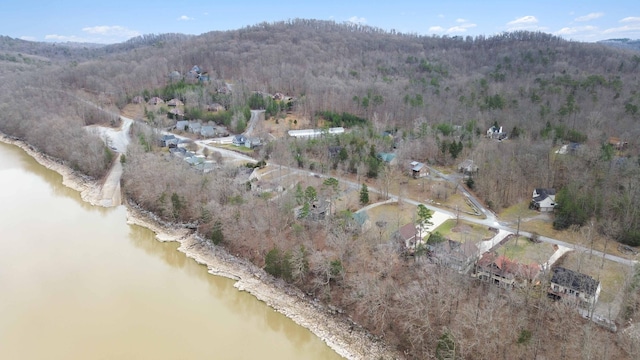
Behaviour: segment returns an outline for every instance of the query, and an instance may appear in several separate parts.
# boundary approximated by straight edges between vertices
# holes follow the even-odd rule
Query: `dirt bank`
[[[183,228],[176,228],[162,221],[152,214],[132,205],[127,205],[128,214],[127,223],[142,226],[154,231],[159,241],[176,241],[180,243],[179,250],[200,264],[206,265],[211,274],[230,278],[237,281],[234,286],[239,290],[248,292],[271,307],[309,330],[324,341],[336,352],[347,359],[400,359],[401,355],[389,349],[347,318],[309,298],[296,288],[269,276],[261,269],[246,261],[228,254],[224,249],[214,246],[191,231]],[[103,206],[100,182],[80,175],[57,160],[41,153],[25,142],[0,134],[0,141],[20,147],[42,165],[61,174],[63,178],[63,184],[79,192],[83,200],[97,206]]]

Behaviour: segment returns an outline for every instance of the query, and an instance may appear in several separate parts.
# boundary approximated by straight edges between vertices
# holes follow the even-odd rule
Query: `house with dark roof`
[[[502,140],[507,138],[507,133],[503,132],[503,128],[501,126],[499,127],[495,125],[494,125],[487,130],[486,134],[488,138]]]
[[[173,135],[163,135],[159,140],[159,146],[162,147],[166,147],[173,148],[177,147],[179,140]]]
[[[597,302],[601,290],[601,286],[600,282],[585,274],[561,267],[554,267],[552,276],[548,293],[549,297],[560,300],[572,302],[581,307],[593,307]]]
[[[529,207],[532,209],[535,209],[541,212],[552,212],[556,206],[555,199],[556,192],[555,189],[547,188],[537,188],[533,190],[532,196],[532,200]]]
[[[239,134],[241,135],[235,135],[233,138],[232,143],[237,146],[243,146],[247,140],[247,138],[243,135]]]

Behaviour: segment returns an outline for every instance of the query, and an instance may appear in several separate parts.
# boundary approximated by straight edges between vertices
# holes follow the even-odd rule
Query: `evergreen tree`
[[[365,205],[369,203],[369,196],[368,189],[367,185],[363,183],[362,186],[360,193],[360,203],[363,205]]]
[[[216,220],[213,227],[210,238],[213,244],[217,245],[221,244],[224,240],[224,236],[222,228],[222,223],[218,220]]]

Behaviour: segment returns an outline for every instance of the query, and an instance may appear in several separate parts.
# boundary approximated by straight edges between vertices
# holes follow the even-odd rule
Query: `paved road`
[[[256,125],[261,118],[261,114],[265,113],[265,110],[251,110],[251,116],[245,132],[242,134],[247,137],[251,137],[255,128]]]
[[[462,187],[459,187],[486,217],[480,218],[464,214],[460,214],[460,219],[473,223],[495,228],[513,233],[516,233],[517,230],[505,225],[499,223],[495,214],[489,210],[484,208],[480,202]],[[572,244],[556,239],[538,235],[538,239],[544,242],[564,246],[579,251],[586,252],[590,252],[590,249],[580,245]],[[415,206],[422,204],[432,211],[437,211],[448,215],[456,219],[456,214],[452,211],[436,207],[430,204],[403,197],[402,201]],[[635,260],[630,260],[617,256],[601,252],[593,249],[593,254],[600,257],[604,256],[608,260],[613,261],[628,266],[633,266],[639,262]],[[298,173],[306,173],[311,176],[326,178],[326,175],[319,175],[309,171],[285,166],[282,167]],[[359,189],[362,185],[349,180],[337,177],[340,182],[347,184],[351,187]],[[368,191],[380,194],[383,193],[374,187],[368,186]],[[399,196],[389,193],[389,199],[399,200]],[[454,181],[455,177],[440,175],[448,181]],[[518,232],[524,236],[531,237],[533,234],[523,231]],[[435,169],[435,174],[442,174]],[[270,164],[276,166],[280,166],[276,164]],[[457,181],[453,184],[458,185]]]

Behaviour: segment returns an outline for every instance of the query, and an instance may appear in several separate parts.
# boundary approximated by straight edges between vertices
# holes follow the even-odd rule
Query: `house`
[[[205,162],[205,158],[201,156],[195,155],[193,156],[185,157],[185,159],[184,160],[189,164],[193,166],[201,164]]]
[[[533,190],[532,199],[529,208],[537,210],[541,212],[552,212],[556,206],[555,199],[556,190],[554,189],[537,188]]]
[[[464,174],[465,175],[472,175],[478,172],[478,166],[476,165],[475,164],[473,160],[468,159],[466,160],[465,160],[459,164],[458,165],[458,171]]]
[[[171,108],[173,109],[169,110],[168,115],[169,118],[180,118],[184,117],[184,112],[182,109],[176,108]]]
[[[408,223],[398,229],[398,230],[394,235],[395,240],[402,243],[407,248],[414,248],[418,235],[418,231],[416,225],[413,223]]]
[[[621,140],[620,138],[616,137],[610,137],[608,140],[608,144],[612,146],[613,146],[614,149],[619,150],[619,151],[624,149],[628,144],[628,143]]]
[[[548,296],[557,300],[561,299],[565,301],[573,302],[582,307],[593,307],[597,302],[601,290],[601,286],[600,282],[587,275],[561,267],[554,267],[553,273],[548,291]]]
[[[381,152],[377,154],[377,156],[378,158],[385,163],[390,165],[394,165],[396,162],[396,154],[392,153],[387,153]]]
[[[244,146],[250,149],[252,149],[256,147],[261,145],[261,140],[258,138],[246,138],[245,143],[244,141]]]
[[[167,102],[167,105],[173,107],[180,106],[184,106],[184,103],[180,100],[176,98],[174,98]]]
[[[177,71],[172,71],[169,75],[169,80],[172,82],[178,82],[178,81],[182,80],[182,75]]]
[[[169,153],[177,157],[185,157],[187,153],[187,149],[183,147],[177,147],[173,148],[169,148]]]
[[[163,104],[164,102],[164,100],[158,97],[152,97],[148,102],[149,105],[156,105]]]
[[[442,242],[431,245],[427,245],[431,259],[437,263],[453,269],[461,273],[468,273],[479,256],[479,248],[471,241],[467,241],[462,243],[448,239]]]
[[[289,130],[288,133],[289,136],[300,138],[314,138],[318,137],[322,135],[328,135],[326,134],[333,135],[345,133],[345,129],[342,127],[336,127],[334,128],[330,128],[326,130],[322,129],[313,129],[293,130]]]
[[[202,126],[202,124],[198,122],[194,121],[190,121],[188,125],[188,131],[195,134],[199,134],[201,130]]]
[[[202,126],[200,130],[200,135],[204,137],[214,137],[216,133],[214,126],[207,125],[209,126]]]
[[[186,131],[189,125],[189,121],[186,120],[176,121],[176,129],[182,131]]]
[[[174,148],[177,147],[179,140],[173,135],[163,135],[159,140],[159,146],[164,147]]]
[[[533,282],[540,272],[542,267],[538,264],[531,264],[527,265],[518,263],[509,259],[503,255],[499,255],[493,252],[486,252],[476,263],[475,272],[475,276],[484,281],[490,282],[496,285],[504,287],[510,287],[521,286]]]
[[[426,177],[428,174],[428,167],[423,163],[415,161],[412,161],[410,164],[413,178],[419,178]]]
[[[247,138],[243,135],[239,134],[241,135],[235,135],[232,141],[233,144],[237,146],[243,146],[247,140]]]
[[[224,137],[229,136],[229,132],[227,128],[224,126],[216,126],[215,129],[216,135],[214,136],[220,137]]]
[[[504,131],[503,133],[503,128],[500,126],[499,128],[496,124],[487,130],[486,134],[487,138],[497,139],[500,140],[506,139],[507,135]]]
[[[132,100],[132,103],[135,104],[140,104],[145,102],[144,97],[137,95],[139,96],[135,96]]]
[[[324,220],[329,213],[329,200],[316,200],[308,204],[307,212],[305,215],[305,207],[306,205],[297,207],[294,211],[297,219],[303,218],[314,221]]]

